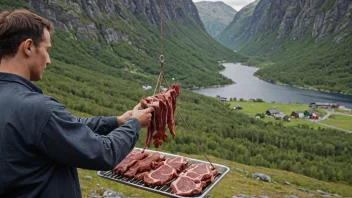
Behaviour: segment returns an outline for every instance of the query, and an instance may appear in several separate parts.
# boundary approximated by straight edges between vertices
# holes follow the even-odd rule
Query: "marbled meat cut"
[[[149,173],[148,171],[144,171],[146,172],[138,173],[135,175],[134,174],[134,178],[138,180],[142,180],[143,179],[145,175]]]
[[[113,171],[116,173],[124,174],[122,173],[124,173],[139,160],[140,160],[148,156],[150,154],[147,152],[143,152],[142,154],[141,150],[134,150],[129,154],[115,167]]]
[[[178,175],[175,169],[168,165],[163,165],[161,166],[155,170],[152,171],[147,174],[144,175],[144,183],[154,186],[164,185],[169,181],[176,177],[178,177]]]
[[[194,181],[198,181],[213,182],[214,180],[214,175],[215,177],[218,173],[218,170],[211,166],[206,164],[192,164],[181,174],[185,176],[186,176],[194,180]]]
[[[167,138],[165,126],[166,128],[166,123],[173,138],[175,138],[175,119],[176,103],[176,98],[180,93],[180,84],[175,84],[177,85],[172,85],[172,87],[163,92],[160,93],[153,96],[146,97],[141,100],[141,106],[143,110],[151,106],[154,108],[153,116],[147,130],[147,137],[144,149],[150,145],[153,138],[154,140],[154,145],[157,149],[161,145],[163,141],[165,142]]]
[[[173,168],[178,172],[180,172],[184,170],[189,161],[189,159],[185,157],[176,157],[174,158],[168,158],[164,161],[160,162],[158,166],[164,165],[165,164],[169,165]]]
[[[214,180],[214,176],[218,174],[217,170],[211,166],[204,164],[192,164],[192,165],[182,172],[176,180],[171,183],[171,187],[173,191],[173,193],[179,195],[184,196],[188,196],[198,194],[202,192],[203,187],[205,187],[207,182],[213,182]]]
[[[133,177],[138,173],[139,173],[152,170],[159,162],[165,159],[165,156],[159,153],[151,153],[150,155],[145,158],[136,162],[133,166],[129,168],[127,172],[124,173],[124,176],[129,177]]]
[[[195,181],[190,178],[186,176],[181,176],[176,179],[176,180],[172,182],[170,186],[174,194],[182,196],[189,196],[199,194],[201,193],[204,186],[206,186],[206,182],[196,181]]]

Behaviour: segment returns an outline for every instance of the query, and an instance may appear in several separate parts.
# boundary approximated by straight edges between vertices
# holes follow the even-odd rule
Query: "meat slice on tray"
[[[154,109],[153,116],[147,130],[147,137],[144,149],[150,145],[153,138],[154,140],[154,145],[157,149],[161,144],[167,140],[166,129],[166,123],[173,138],[175,138],[175,113],[176,109],[177,97],[180,93],[180,85],[176,84],[171,87],[165,91],[155,95],[144,98],[141,101],[141,106],[143,110],[149,107],[153,107]]]
[[[206,186],[206,182],[196,181],[186,176],[181,176],[176,179],[176,180],[172,182],[170,186],[173,191],[174,194],[182,196],[189,196],[199,194],[202,192],[204,186]]]
[[[133,166],[129,168],[127,172],[124,173],[124,176],[129,177],[133,177],[138,173],[139,173],[152,170],[160,161],[165,159],[165,156],[159,153],[151,153],[145,158],[136,162]]]
[[[146,152],[143,152],[142,154],[141,150],[134,150],[129,154],[115,167],[113,171],[116,173],[122,174],[124,173],[139,160],[140,160],[148,156],[150,154]]]
[[[168,158],[164,161],[160,162],[158,166],[164,165],[165,164],[169,165],[173,168],[178,172],[180,172],[184,170],[189,161],[189,159],[185,157],[176,157],[174,158]]]
[[[171,180],[176,177],[178,177],[178,175],[175,169],[168,165],[163,165],[161,166],[155,170],[151,171],[148,173],[144,175],[144,183],[154,186],[164,185]]]
[[[198,194],[202,192],[203,187],[205,187],[207,182],[213,182],[214,180],[214,176],[217,175],[218,171],[214,168],[211,166],[204,164],[193,164],[185,170],[180,175],[176,180],[172,182],[170,186],[172,189],[174,194],[175,194],[183,196],[188,196]]]
[[[149,173],[149,171],[145,171],[145,172],[138,173],[135,175],[134,176],[135,179],[140,180],[144,179],[144,176]]]
[[[199,181],[212,182],[214,181],[214,175],[215,177],[218,173],[218,170],[211,166],[206,164],[193,164],[187,168],[182,174],[184,176],[186,176],[192,179],[197,182]]]

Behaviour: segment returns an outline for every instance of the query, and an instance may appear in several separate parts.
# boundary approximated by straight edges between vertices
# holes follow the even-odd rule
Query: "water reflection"
[[[267,102],[271,102],[273,101],[281,103],[299,103],[308,104],[314,102],[337,102],[341,105],[352,109],[352,96],[334,93],[329,93],[311,90],[300,89],[283,85],[277,85],[266,82],[259,79],[252,75],[259,69],[255,68],[246,66],[239,64],[228,63],[223,65],[227,68],[220,73],[236,82],[236,84],[231,85],[223,87],[215,88],[209,88],[194,90],[195,92],[203,94],[209,96],[216,96],[218,95],[226,97],[234,97],[238,99],[242,98],[246,100],[260,98]]]

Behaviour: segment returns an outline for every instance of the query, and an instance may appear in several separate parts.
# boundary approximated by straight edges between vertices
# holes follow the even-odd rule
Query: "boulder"
[[[287,195],[289,196],[285,196],[285,198],[300,198],[298,196],[292,195]]]
[[[290,185],[290,182],[286,181],[284,181],[283,184],[286,185]]]
[[[104,193],[103,194],[103,198],[124,198],[120,195],[122,194],[109,189],[106,189]]]
[[[298,190],[309,193],[309,191],[303,188],[298,188]]]
[[[90,193],[89,198],[100,198],[101,196],[94,190],[90,190]]]
[[[255,197],[248,195],[242,194],[240,194],[236,196],[231,197],[234,198],[255,198]]]
[[[325,192],[321,190],[316,190],[316,192],[322,195],[330,195],[330,193]]]
[[[271,182],[271,177],[267,175],[260,173],[256,173],[252,175],[252,178],[255,179],[267,182]]]

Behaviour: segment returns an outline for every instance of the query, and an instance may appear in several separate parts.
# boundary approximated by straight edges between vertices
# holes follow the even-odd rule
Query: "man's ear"
[[[33,41],[32,39],[28,39],[24,41],[23,40],[22,46],[23,47],[21,47],[24,53],[28,56],[32,53],[33,47],[34,43],[33,45]]]

